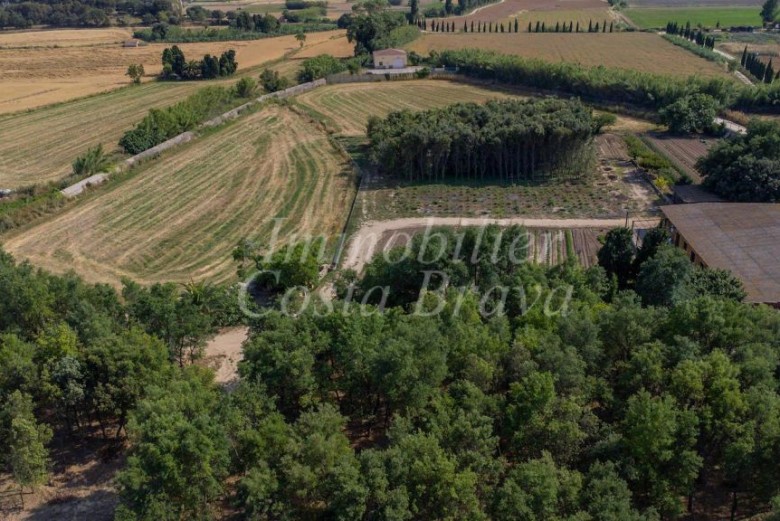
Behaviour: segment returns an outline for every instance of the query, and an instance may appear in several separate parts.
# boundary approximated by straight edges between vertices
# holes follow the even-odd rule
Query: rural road
[[[370,221],[364,224],[355,234],[350,241],[343,267],[360,273],[367,262],[371,260],[379,243],[385,233],[404,229],[442,226],[465,227],[482,226],[492,224],[503,226],[519,225],[528,228],[568,229],[577,228],[611,228],[625,226],[626,218],[606,219],[549,219],[505,218],[495,219],[485,218],[429,217],[427,218],[404,218],[382,221]],[[642,219],[643,226],[658,220]]]

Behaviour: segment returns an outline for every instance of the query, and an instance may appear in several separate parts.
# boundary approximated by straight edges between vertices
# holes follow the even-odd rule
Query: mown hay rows
[[[9,240],[5,247],[18,256],[29,258],[33,263],[57,271],[72,267],[89,280],[115,283],[124,275],[143,282],[201,280],[224,281],[234,276],[234,265],[231,259],[232,248],[243,238],[268,240],[274,225],[273,218],[283,218],[282,237],[305,233],[332,235],[340,233],[354,190],[354,181],[350,166],[334,149],[323,133],[313,130],[303,118],[279,107],[269,107],[167,155],[132,176],[91,195],[68,211]]]
[[[70,164],[76,157],[90,147],[101,143],[110,151],[117,148],[117,143],[123,132],[133,127],[146,113],[150,108],[168,106],[182,99],[202,86],[202,82],[184,83],[152,83],[120,90],[38,110],[4,116],[0,116],[0,188],[12,188],[61,179],[70,173]]]
[[[365,134],[367,121],[370,116],[384,116],[392,111],[405,109],[416,110],[423,110],[459,102],[484,102],[490,99],[506,98],[510,96],[500,91],[440,80],[421,80],[400,82],[383,82],[363,84],[343,84],[324,87],[299,96],[297,100],[322,115],[341,133],[354,136]]]

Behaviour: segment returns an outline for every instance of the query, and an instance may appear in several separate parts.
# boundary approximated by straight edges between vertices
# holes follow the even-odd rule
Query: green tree
[[[141,79],[145,73],[144,69],[143,64],[130,64],[125,75],[129,76],[134,84],[141,84]]]
[[[762,7],[761,12],[761,16],[763,21],[767,23],[771,23],[776,20],[778,11],[778,0],[766,0]]]
[[[706,133],[715,131],[714,121],[720,109],[719,101],[706,94],[698,93],[680,98],[663,108],[659,113],[663,122],[668,126],[670,131],[677,134]]]
[[[102,143],[90,148],[83,154],[76,158],[72,165],[73,175],[82,176],[93,175],[107,170],[111,163],[110,159],[104,152]]]
[[[181,377],[163,386],[149,389],[147,398],[139,403],[130,420],[128,427],[131,445],[126,467],[117,476],[121,500],[116,516],[120,520],[173,520],[206,517],[212,503],[223,490],[229,458],[226,434],[217,413],[218,394],[210,381],[212,377],[210,371],[192,367],[182,372]]]
[[[603,245],[598,253],[598,257],[599,265],[605,269],[608,275],[614,275],[617,279],[619,287],[623,288],[627,287],[629,282],[633,277],[633,263],[634,255],[633,232],[627,228],[616,228],[607,233]]]
[[[23,492],[25,487],[34,488],[46,482],[48,478],[49,464],[49,455],[45,445],[51,440],[52,432],[48,426],[38,423],[33,413],[33,403],[31,397],[15,390],[10,396],[0,412],[1,427],[4,432],[0,432],[0,439],[7,450],[5,458],[14,482],[19,486],[20,498],[24,504]]]
[[[299,47],[302,48],[305,43],[306,39],[307,38],[305,33],[303,32],[300,32],[296,33],[295,38],[299,43]]]
[[[687,256],[682,250],[672,245],[664,245],[659,248],[654,256],[643,263],[637,279],[636,290],[646,305],[669,306],[693,296],[690,291],[689,282],[694,272],[694,268]]]

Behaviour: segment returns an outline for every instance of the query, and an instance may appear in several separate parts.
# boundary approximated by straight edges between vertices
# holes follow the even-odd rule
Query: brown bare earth
[[[88,30],[60,31],[68,42],[68,46],[57,48],[39,45],[51,41],[48,32],[29,32],[29,48],[8,48],[7,45],[21,45],[25,41],[18,32],[0,36],[0,100],[0,113],[15,112],[126,86],[129,81],[125,74],[129,64],[142,63],[148,76],[156,75],[161,69],[160,57],[167,44],[152,44],[136,48],[124,48],[118,43],[109,42],[96,45],[80,46],[77,41],[93,42],[106,37],[105,31],[94,35]],[[246,41],[192,43],[178,44],[188,58],[199,59],[205,54],[219,54],[229,49],[236,50],[239,69],[248,69],[279,58],[299,48],[299,44],[293,35]],[[327,44],[332,49],[331,38],[342,36],[344,31],[309,33],[304,48]]]
[[[457,49],[470,47],[496,51],[531,58],[539,58],[547,61],[576,63],[586,66],[602,66],[636,70],[646,72],[679,76],[689,76],[693,75],[731,77],[720,65],[708,61],[672,44],[656,34],[632,32],[588,34],[522,33],[428,33],[409,44],[408,49],[426,55],[434,50]]]
[[[128,276],[140,282],[206,280],[217,282],[235,280],[235,267],[230,254],[241,239],[249,238],[266,245],[276,224],[273,219],[282,219],[280,235],[288,238],[293,234],[336,236],[341,232],[355,191],[354,173],[350,163],[330,142],[327,135],[305,118],[288,109],[273,105],[235,121],[224,128],[180,147],[123,178],[119,177],[79,200],[66,210],[5,240],[4,247],[19,258],[28,258],[35,264],[55,272],[72,269],[89,281],[118,284],[121,277]]]
[[[702,179],[700,173],[696,170],[695,165],[698,159],[706,155],[709,149],[717,143],[719,139],[694,137],[681,137],[658,133],[652,133],[645,136],[651,145],[663,154],[678,167],[688,174],[695,183],[700,183]]]

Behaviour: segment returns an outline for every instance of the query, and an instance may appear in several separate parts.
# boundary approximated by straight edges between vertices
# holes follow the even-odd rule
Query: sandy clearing
[[[125,74],[128,65],[135,63],[143,64],[148,77],[156,75],[161,69],[160,59],[162,51],[171,44],[153,44],[136,48],[124,48],[117,44],[104,44],[90,47],[69,46],[60,48],[38,47],[23,49],[0,49],[0,114],[24,110],[110,90],[128,85],[129,81]],[[200,59],[205,54],[220,54],[230,48],[236,51],[239,70],[246,70],[283,57],[288,53],[297,52],[301,48],[293,35],[256,40],[178,44],[188,59]],[[302,51],[325,44],[340,47],[338,39],[344,35],[344,31],[328,31],[308,34]]]
[[[215,380],[218,384],[227,385],[235,383],[238,379],[238,364],[242,358],[242,347],[249,334],[249,327],[236,327],[223,330],[208,342],[205,348],[204,357],[200,363],[215,371]]]
[[[608,229],[626,225],[626,219],[545,219],[523,218],[463,218],[430,217],[426,218],[404,218],[382,221],[371,221],[364,224],[352,237],[347,248],[347,254],[343,262],[343,268],[352,269],[360,273],[376,252],[376,247],[382,240],[383,235],[389,232],[412,228],[421,228],[425,229],[439,226],[460,227],[475,227],[493,224],[504,226],[518,225],[528,228],[557,229],[576,229],[589,228]],[[647,226],[658,221],[653,219],[641,219],[642,225]],[[633,226],[635,220],[628,220],[629,226]]]

